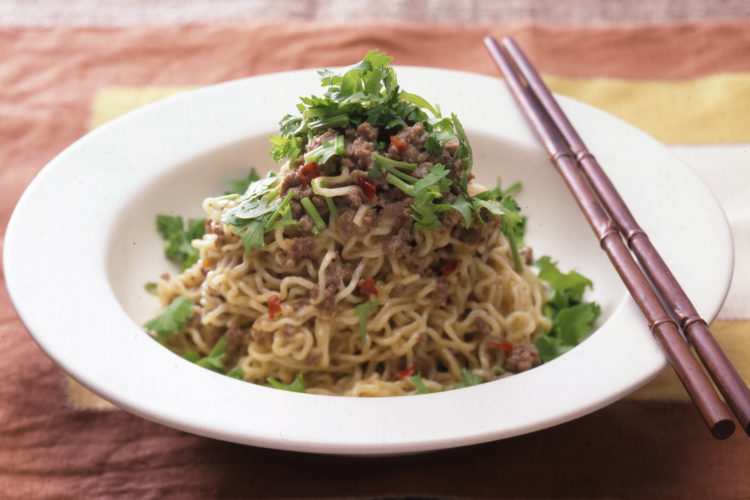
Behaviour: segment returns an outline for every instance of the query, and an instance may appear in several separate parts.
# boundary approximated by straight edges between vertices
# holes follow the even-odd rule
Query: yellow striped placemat
[[[610,113],[628,122],[664,143],[715,144],[719,143],[750,142],[750,74],[741,73],[708,76],[703,78],[675,81],[651,81],[602,78],[574,78],[545,75],[544,79],[553,91],[587,103]],[[91,122],[92,129],[136,107],[197,87],[191,86],[144,86],[140,87],[109,87],[101,89],[95,97]]]
[[[545,80],[553,91],[588,103],[623,119],[664,143],[715,144],[719,143],[750,142],[750,74],[726,74],[680,81],[650,81],[595,78],[580,79],[546,76]],[[135,108],[196,87],[188,86],[103,87],[96,95],[91,114],[91,128],[95,128]],[[745,379],[750,381],[750,320],[744,321],[718,321],[713,323],[711,330]],[[689,398],[671,369],[667,369],[651,382],[630,396],[632,399],[685,401]],[[69,378],[66,391],[69,406],[76,408],[112,408],[110,404],[102,400]]]
[[[666,144],[709,144],[743,142],[750,142],[750,73],[716,75],[680,81],[653,81],[594,78],[579,79],[549,76],[544,79],[553,91],[587,103],[613,114]]]

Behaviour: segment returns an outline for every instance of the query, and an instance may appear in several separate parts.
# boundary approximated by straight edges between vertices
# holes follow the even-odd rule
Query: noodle
[[[374,50],[343,76],[321,71],[326,97],[303,99],[300,117],[286,116],[281,122],[281,136],[272,136],[274,160],[287,162],[263,179],[251,178],[245,192],[205,199],[205,235],[192,241],[191,256],[180,275],[163,278],[155,287],[168,319],[158,317],[146,324],[168,348],[207,368],[257,384],[317,394],[355,396],[397,396],[463,387],[525,371],[572,348],[599,313],[598,305],[581,303],[582,291],[592,283],[577,273],[562,275],[546,257],[539,275],[530,270],[530,249],[522,248],[523,220],[514,201],[499,187],[490,191],[470,181],[473,158],[468,139],[456,115],[446,117],[419,96],[400,92],[388,58]],[[172,237],[166,227],[158,226],[172,250],[188,246],[181,233]],[[569,286],[550,298],[542,273]],[[572,323],[563,328],[554,322],[559,318]],[[577,308],[574,314],[558,314],[566,308]]]
[[[427,231],[414,230],[420,257],[410,265],[383,254],[383,246],[397,221],[394,217],[361,236],[348,235],[335,221],[313,240],[312,251],[289,269],[280,262],[280,255],[292,245],[283,228],[275,229],[272,241],[261,248],[247,253],[239,236],[227,230],[221,238],[213,232],[192,243],[200,250],[200,260],[184,273],[159,283],[158,294],[165,305],[178,295],[196,299],[194,319],[183,334],[172,339],[169,346],[180,352],[196,351],[206,354],[222,331],[241,338],[242,349],[233,354],[247,381],[264,384],[270,376],[289,383],[303,371],[308,393],[356,396],[390,396],[414,393],[414,383],[397,375],[411,366],[418,366],[424,386],[434,391],[461,381],[462,367],[487,380],[496,377],[495,367],[505,353],[492,345],[506,341],[516,344],[533,342],[534,336],[551,325],[543,313],[545,286],[527,266],[519,273],[514,267],[510,247],[499,226],[494,227],[480,244],[469,244],[454,237],[445,227]],[[356,287],[363,276],[371,276],[378,285],[379,308],[366,322],[366,341],[362,346],[357,331],[359,318],[353,307],[362,301]],[[222,216],[232,204],[220,199],[207,199],[203,205],[214,227],[221,227]],[[309,300],[311,289],[323,290],[330,286],[335,288],[330,315],[316,307],[323,301],[323,293]],[[444,262],[457,261],[456,270],[447,276],[435,275],[434,269]],[[274,294],[280,296],[281,313],[270,319],[267,303]],[[487,324],[493,332],[490,337],[479,332],[477,319]],[[446,294],[444,304],[435,298],[436,293]]]

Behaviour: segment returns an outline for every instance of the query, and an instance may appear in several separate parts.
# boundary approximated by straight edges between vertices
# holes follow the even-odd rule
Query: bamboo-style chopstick
[[[640,227],[606,174],[574,128],[536,71],[517,44],[511,38],[503,38],[502,45],[533,92],[569,146],[581,169],[611,217],[618,225],[630,248],[672,312],[706,368],[746,433],[750,436],[750,391],[711,333],[707,324],[702,318],[646,234]]]
[[[713,435],[719,439],[725,439],[733,433],[735,426],[727,409],[718,396],[670,315],[666,310],[623,241],[617,226],[604,211],[594,193],[579,169],[578,161],[566,139],[558,128],[538,96],[532,90],[530,81],[534,76],[525,73],[519,74],[521,64],[516,59],[512,62],[494,38],[487,37],[485,43],[493,58],[503,74],[511,92],[542,142],[550,157],[568,186],[622,280],[647,320],[651,331],[661,345],[674,369]],[[503,40],[514,47],[511,57],[515,59],[520,50],[508,39]],[[626,233],[631,243],[642,238]],[[591,154],[580,153],[581,158],[589,158]],[[527,70],[532,67],[527,61],[523,68]],[[692,320],[692,325],[702,321]]]

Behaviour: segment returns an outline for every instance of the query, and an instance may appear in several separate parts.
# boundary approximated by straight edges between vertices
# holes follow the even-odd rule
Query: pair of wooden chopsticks
[[[647,320],[653,334],[662,346],[670,362],[712,433],[717,439],[725,439],[734,432],[735,425],[729,412],[691,351],[687,341],[693,346],[703,364],[744,430],[750,435],[750,391],[710,332],[708,327],[644,232],[637,223],[613,185],[594,157],[589,151],[536,71],[516,43],[511,38],[503,38],[500,45],[493,37],[487,37],[485,43],[514,97],[544,145],[551,159],[564,179],[618,273]],[[634,253],[644,271],[633,258]],[[664,304],[660,301],[657,292],[663,297]]]

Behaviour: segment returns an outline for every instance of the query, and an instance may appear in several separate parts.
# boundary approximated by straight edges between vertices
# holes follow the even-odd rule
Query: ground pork
[[[528,370],[535,366],[541,364],[537,347],[533,344],[527,343],[522,343],[514,346],[510,354],[505,360],[504,367],[508,371],[516,373]]]

